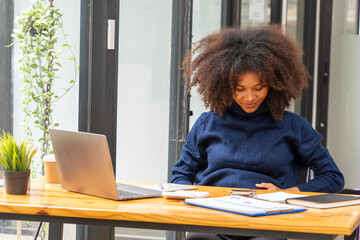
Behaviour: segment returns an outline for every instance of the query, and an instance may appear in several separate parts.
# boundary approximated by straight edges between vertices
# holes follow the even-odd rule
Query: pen
[[[233,189],[229,191],[230,195],[236,195],[248,197],[252,197],[254,196],[256,192],[255,193],[255,189],[240,190],[236,189]]]
[[[162,184],[163,183],[159,183],[159,187],[163,192],[165,190]]]
[[[276,213],[285,212],[289,212],[294,211],[294,209],[290,207],[286,207],[282,208],[276,208],[265,210],[265,213]]]

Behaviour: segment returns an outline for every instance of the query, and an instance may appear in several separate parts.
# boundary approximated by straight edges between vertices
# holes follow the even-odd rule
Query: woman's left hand
[[[255,184],[256,187],[259,188],[271,190],[282,190],[273,184],[271,183],[261,183],[259,184]]]
[[[278,187],[271,183],[259,183],[261,184],[256,184],[254,185],[258,188],[270,190],[282,190],[282,189]],[[292,191],[300,191],[298,187],[294,187],[285,189],[283,190]]]

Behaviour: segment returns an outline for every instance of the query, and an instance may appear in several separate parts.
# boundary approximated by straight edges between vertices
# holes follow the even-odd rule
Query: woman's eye
[[[241,92],[245,90],[243,89],[238,89],[237,87],[236,91]]]
[[[263,88],[263,86],[255,88],[256,91],[261,91]]]

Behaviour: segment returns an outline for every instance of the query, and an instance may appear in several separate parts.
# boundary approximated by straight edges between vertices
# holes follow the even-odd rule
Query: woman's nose
[[[255,94],[251,91],[248,91],[245,93],[245,97],[244,97],[246,101],[251,101],[255,99],[256,98]]]

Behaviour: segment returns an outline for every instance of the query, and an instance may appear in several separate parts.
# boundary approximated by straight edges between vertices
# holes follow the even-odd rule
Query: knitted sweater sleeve
[[[314,178],[306,183],[297,186],[300,191],[321,192],[339,192],[343,189],[344,185],[344,178],[342,174],[333,159],[330,155],[327,149],[322,146],[321,141],[321,135],[313,129],[311,125],[304,118],[300,126],[300,136],[298,150],[300,156],[300,160],[307,166],[310,166],[312,169],[314,174]]]
[[[204,130],[205,123],[207,116],[204,112],[197,120],[193,126],[182,149],[180,158],[175,164],[172,170],[172,178],[170,182],[174,183],[191,185],[194,184],[197,173],[203,169],[205,169],[206,161],[206,155],[204,146],[200,142],[201,134]]]

